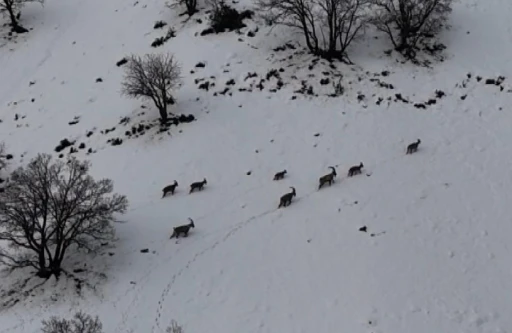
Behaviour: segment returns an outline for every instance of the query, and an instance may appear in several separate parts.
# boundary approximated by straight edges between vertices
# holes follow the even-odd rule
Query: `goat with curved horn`
[[[297,196],[296,195],[296,191],[294,187],[290,187],[292,190],[292,192],[287,193],[280,198],[280,202],[278,208],[285,207],[289,206],[291,204],[293,197]]]
[[[334,181],[334,179],[337,175],[336,170],[334,167],[330,166],[328,167],[331,169],[331,173],[330,173],[319,178],[319,188],[317,189],[321,189],[325,184],[329,184],[330,187]]]
[[[188,235],[190,228],[195,228],[194,221],[190,218],[188,218],[190,222],[189,224],[176,227],[173,228],[173,233],[170,237],[171,239],[174,237],[179,238],[179,235],[183,233],[184,237],[188,237]]]

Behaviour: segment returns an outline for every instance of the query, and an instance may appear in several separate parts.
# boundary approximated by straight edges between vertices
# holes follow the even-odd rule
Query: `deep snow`
[[[50,281],[16,305],[0,312],[0,333],[38,332],[41,320],[53,315],[67,316],[79,309],[100,317],[107,332],[163,332],[172,319],[179,321],[186,333],[219,332],[349,332],[398,333],[511,332],[512,278],[510,264],[512,179],[510,87],[506,79],[503,88],[484,84],[485,79],[512,75],[510,58],[512,2],[504,0],[458,2],[451,17],[452,28],[441,36],[447,47],[446,60],[429,69],[400,63],[382,53],[389,47],[385,39],[369,36],[349,50],[355,66],[338,65],[335,71],[322,61],[310,72],[311,56],[271,50],[295,38],[287,29],[272,29],[251,21],[243,32],[260,26],[254,39],[234,33],[193,37],[205,27],[192,20],[185,24],[161,1],[48,0],[43,8],[32,4],[23,11],[23,23],[35,29],[16,41],[0,44],[0,138],[15,156],[14,167],[25,163],[38,152],[52,152],[61,139],[70,138],[87,144],[77,156],[92,160],[94,176],[113,178],[116,192],[128,195],[132,207],[116,226],[119,240],[112,252],[92,259],[70,258],[69,267],[86,262],[92,272],[89,282],[97,287],[95,292],[85,289],[83,297],[77,297],[68,281]],[[177,93],[176,113],[194,114],[198,121],[171,128],[171,135],[154,135],[154,131],[114,147],[105,143],[108,138],[122,137],[136,120],[150,121],[158,115],[151,105],[119,96],[123,70],[114,63],[132,52],[141,54],[171,50],[183,65],[184,83]],[[264,76],[269,69],[283,67],[283,90],[269,93],[274,84],[251,93],[237,91],[260,79],[243,81],[249,71]],[[340,98],[325,97],[333,89],[318,84],[324,70],[342,75],[346,93]],[[151,42],[167,30],[152,30],[156,20],[163,20],[177,29],[177,36],[157,50],[150,47]],[[197,225],[186,240],[168,240],[172,227],[186,222],[191,216]],[[333,186],[317,191],[318,179],[331,164],[337,166],[339,176]],[[299,194],[289,208],[277,210],[278,200],[293,185]],[[307,78],[321,96],[314,98],[292,93]],[[161,200],[161,189],[175,179],[180,183],[175,195]],[[447,94],[425,110],[412,105],[433,98],[437,89]],[[217,84],[211,91],[198,90],[194,78],[209,78]],[[207,177],[205,191],[188,195],[188,184]],[[236,81],[232,96],[212,96],[232,78]],[[362,175],[347,179],[346,170],[362,161],[365,167]],[[405,156],[405,146],[421,137],[419,153]],[[273,173],[287,168],[288,176],[280,182],[272,181]],[[413,103],[386,101],[398,92]],[[378,88],[372,77],[394,85],[393,89]],[[7,288],[17,276],[3,276],[1,286]],[[117,123],[126,115],[133,120],[127,128]],[[99,131],[114,127],[115,131],[103,136]],[[81,118],[76,125],[67,125],[76,115]],[[199,61],[206,61],[206,68],[194,68]],[[373,75],[388,70],[389,76]],[[367,225],[368,234],[357,230]],[[90,146],[96,153],[85,155]],[[358,93],[367,97],[359,103]],[[84,135],[94,128],[93,136]]]

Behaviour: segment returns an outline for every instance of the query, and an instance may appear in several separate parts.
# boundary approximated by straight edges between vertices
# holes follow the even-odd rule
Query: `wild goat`
[[[349,169],[348,173],[348,177],[351,177],[358,174],[361,174],[361,170],[364,166],[362,162],[357,166],[353,166]]]
[[[293,191],[284,195],[280,198],[280,203],[278,207],[278,208],[285,207],[290,205],[292,201],[292,198],[296,196],[296,191],[294,187],[290,187],[292,190]]]
[[[280,180],[284,178],[285,174],[287,174],[287,170],[286,169],[282,171],[276,173],[273,179],[275,181]]]
[[[195,228],[194,222],[190,217],[189,219],[190,223],[186,225],[183,225],[176,227],[173,228],[173,233],[170,237],[171,240],[174,237],[179,238],[179,235],[183,233],[184,237],[188,237],[188,233],[190,229],[191,228]]]
[[[317,189],[321,189],[323,185],[327,183],[328,183],[330,187],[331,185],[334,181],[334,179],[337,175],[335,168],[331,166],[332,167],[328,167],[332,170],[330,174],[327,174],[319,178],[319,188]]]
[[[411,154],[417,151],[418,149],[418,147],[421,142],[421,141],[419,138],[416,142],[412,143],[407,146],[406,154]]]
[[[163,198],[169,193],[171,193],[171,195],[174,195],[175,190],[178,185],[177,181],[175,180],[174,179],[174,183],[163,188],[162,193],[163,191],[163,194],[162,198]]]
[[[192,183],[190,186],[190,192],[188,193],[191,193],[195,190],[199,190],[199,191],[203,190],[204,185],[208,184],[207,183],[206,177],[205,179],[204,177],[203,181],[197,182]]]

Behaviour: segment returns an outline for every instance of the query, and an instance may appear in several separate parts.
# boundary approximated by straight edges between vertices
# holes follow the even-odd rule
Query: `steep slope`
[[[506,1],[479,2],[463,1],[454,8],[452,27],[443,37],[448,48],[446,60],[430,69],[400,63],[383,55],[385,40],[368,37],[352,49],[357,66],[332,68],[321,60],[309,71],[312,58],[295,50],[272,51],[292,38],[287,30],[269,30],[261,24],[254,39],[234,33],[194,38],[204,26],[192,21],[185,24],[159,1],[69,1],[65,3],[49,0],[44,8],[29,6],[23,16],[35,29],[21,41],[0,47],[0,120],[0,141],[5,141],[16,156],[15,164],[23,163],[39,152],[51,152],[63,137],[82,142],[96,153],[86,155],[84,150],[77,155],[92,160],[94,176],[113,178],[117,192],[127,194],[132,204],[129,213],[117,225],[119,241],[112,254],[86,260],[91,271],[106,273],[106,279],[91,274],[90,284],[98,284],[97,290],[76,298],[71,283],[53,280],[13,307],[0,312],[1,332],[36,332],[41,320],[52,315],[68,315],[79,308],[102,319],[106,332],[163,332],[173,318],[189,333],[212,331],[239,332],[428,332],[507,332],[512,326],[508,311],[512,304],[506,292],[512,287],[509,258],[512,177],[507,172],[512,166],[510,155],[510,88],[506,79],[501,87],[484,83],[487,78],[510,75],[510,4]],[[184,79],[174,112],[195,115],[198,121],[171,128],[171,134],[156,135],[154,129],[137,139],[128,139],[123,133],[139,121],[150,122],[157,114],[150,106],[118,96],[123,71],[114,64],[128,53],[152,53],[151,41],[166,32],[152,30],[154,21],[162,19],[178,30],[177,36],[159,49],[174,52],[183,65]],[[343,74],[344,96],[337,98],[326,97],[332,88],[318,84],[326,70],[332,80]],[[171,228],[186,221],[191,216],[197,225],[186,240],[169,240]],[[254,87],[270,68],[282,69],[283,90],[270,92],[277,80],[267,80],[262,91]],[[318,179],[333,164],[340,174],[333,186],[317,191]],[[277,210],[278,198],[293,185],[299,193],[290,207]],[[306,78],[320,96],[314,99],[295,92]],[[175,196],[161,200],[161,188],[176,179],[180,184]],[[205,191],[189,195],[187,184],[207,177]],[[421,137],[419,153],[405,156],[405,146]],[[363,174],[348,179],[347,169],[363,161]],[[279,183],[271,181],[275,172],[287,168],[289,175]],[[217,85],[207,92],[196,87],[207,80]],[[121,146],[106,144],[107,138],[123,137]],[[231,78],[236,82],[226,95],[219,94]],[[413,106],[431,99],[437,102],[422,109]],[[131,117],[128,126],[118,124],[122,117]],[[394,86],[394,90],[379,86],[377,80]],[[256,72],[259,77],[245,80],[248,72]],[[445,96],[436,98],[435,90],[443,91]],[[104,135],[99,131],[114,127],[113,131]],[[397,93],[410,103],[396,100]],[[79,115],[78,124],[67,124]],[[69,266],[84,259],[72,258]],[[253,93],[237,90],[252,87]],[[206,67],[194,67],[203,60]],[[249,31],[258,24],[250,21]],[[358,230],[367,225],[367,234]]]

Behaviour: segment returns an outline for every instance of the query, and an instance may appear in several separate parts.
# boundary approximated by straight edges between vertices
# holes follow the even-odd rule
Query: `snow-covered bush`
[[[174,320],[172,320],[170,326],[166,328],[166,333],[183,333],[183,330],[181,326]]]
[[[210,0],[211,11],[212,10],[210,17],[211,28],[217,33],[236,30],[245,27],[243,20],[247,18],[251,18],[253,15],[253,11],[247,10],[240,12],[234,8],[228,5],[222,0]]]
[[[103,333],[103,328],[102,324],[97,316],[93,317],[89,315],[82,312],[77,312],[72,319],[65,319],[53,316],[48,320],[44,320],[42,323],[43,326],[41,330],[44,333]]]

